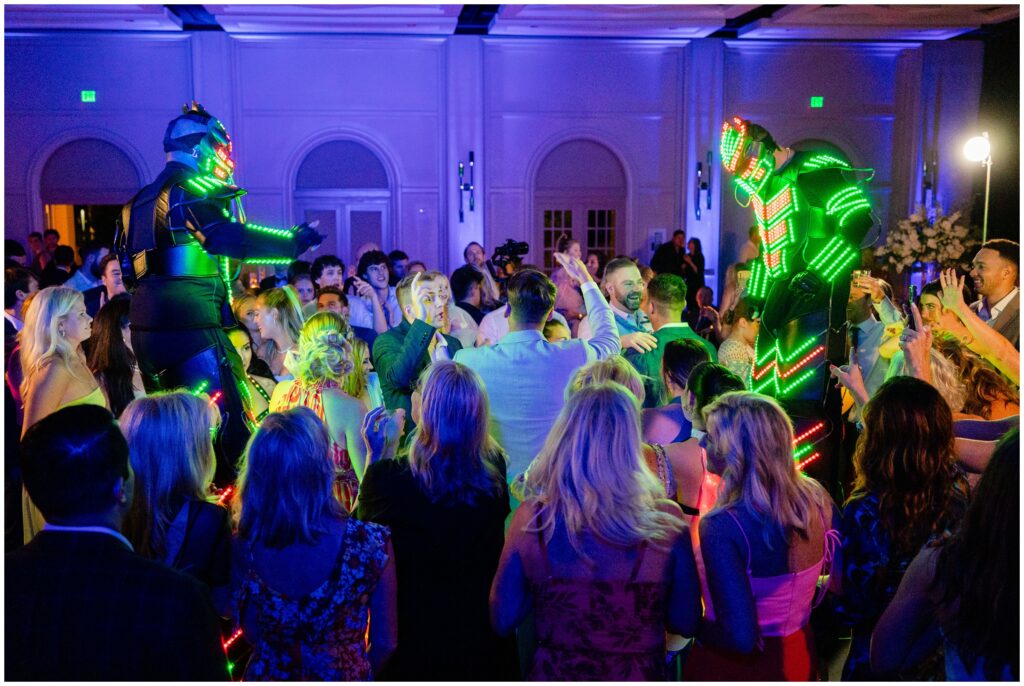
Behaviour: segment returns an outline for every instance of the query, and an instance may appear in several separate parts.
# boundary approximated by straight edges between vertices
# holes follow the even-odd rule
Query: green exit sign
[[[92,90],[82,90],[81,93],[81,101],[84,103],[89,103],[96,102],[96,92]]]
[[[824,96],[810,96],[810,108],[823,108],[824,104]]]

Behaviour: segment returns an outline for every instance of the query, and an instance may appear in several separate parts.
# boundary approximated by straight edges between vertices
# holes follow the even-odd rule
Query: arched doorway
[[[142,185],[136,166],[125,152],[110,142],[94,138],[83,138],[68,142],[55,150],[43,167],[40,177],[40,198],[43,204],[46,228],[52,228],[60,233],[61,243],[75,248],[85,241],[93,241],[112,246],[116,222],[123,204],[129,200]]]
[[[618,253],[623,239],[627,191],[626,174],[620,161],[609,148],[593,140],[576,138],[558,145],[541,161],[536,177],[534,191],[534,241],[543,249],[543,266],[548,269],[554,267],[553,256],[560,236],[567,234],[582,244],[584,256],[589,252],[600,251],[608,258]]]
[[[298,169],[294,191],[295,210],[298,222],[320,220],[318,231],[328,236],[316,254],[335,254],[348,264],[357,248],[364,243],[373,242],[383,247],[391,244],[391,191],[389,175],[381,159],[367,146],[352,140],[334,140],[319,145],[306,155]]]

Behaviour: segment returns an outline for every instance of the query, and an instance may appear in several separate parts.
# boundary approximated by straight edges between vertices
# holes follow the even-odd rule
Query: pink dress
[[[283,412],[298,406],[303,406],[310,409],[326,424],[323,405],[323,390],[340,387],[335,381],[326,381],[308,384],[295,380],[286,394],[275,402],[270,408],[270,412]],[[347,511],[352,511],[358,494],[359,482],[346,447],[335,442],[332,437],[330,445],[330,456],[336,470],[335,490],[339,500],[345,507]]]
[[[829,572],[835,549],[839,542],[838,530],[825,528],[823,558],[806,569],[770,577],[754,577],[751,570],[751,550],[749,540],[739,521],[731,511],[725,510],[737,525],[747,545],[748,561],[746,572],[755,601],[759,635],[758,647],[751,654],[743,655],[698,643],[688,659],[683,680],[706,681],[810,681],[818,679],[812,635],[808,627],[811,611],[824,598],[826,587],[818,588],[819,576]],[[698,568],[708,619],[713,619],[706,576],[702,565]]]

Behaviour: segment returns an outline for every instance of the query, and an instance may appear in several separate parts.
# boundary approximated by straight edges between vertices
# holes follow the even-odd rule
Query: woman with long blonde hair
[[[303,325],[294,355],[289,356],[288,367],[295,380],[280,383],[274,390],[270,403],[270,412],[281,412],[297,406],[309,407],[325,423],[331,439],[330,455],[337,472],[337,491],[342,504],[350,511],[354,505],[365,468],[365,449],[361,435],[361,425],[367,409],[361,400],[350,396],[342,390],[342,383],[354,368],[349,340],[351,331],[346,321],[336,312],[324,311],[315,314]]]
[[[665,680],[666,631],[693,637],[700,615],[699,590],[688,532],[678,505],[664,499],[665,489],[643,461],[640,436],[640,405],[635,396],[619,383],[603,382],[582,389],[570,396],[551,430],[533,468],[529,483],[535,483],[540,494],[522,504],[514,514],[491,593],[491,620],[498,633],[509,633],[526,618],[532,598],[539,644],[527,677],[532,680]]]
[[[816,680],[817,671],[809,620],[812,606],[824,596],[816,590],[820,575],[828,572],[837,535],[831,528],[836,511],[826,490],[796,469],[792,455],[793,435],[792,422],[774,399],[745,391],[726,392],[705,409],[708,467],[722,478],[715,507],[700,519],[699,529],[705,573],[703,580],[705,618],[697,645],[687,662],[684,680]]]
[[[285,363],[286,357],[295,349],[303,324],[300,300],[294,288],[289,285],[282,288],[273,288],[261,293],[257,300],[256,319],[260,336],[265,341],[273,341],[273,347],[266,361],[279,382],[290,378]]]
[[[216,466],[211,433],[220,421],[220,412],[205,394],[195,395],[186,391],[159,392],[133,400],[121,415],[120,426],[129,444],[131,465],[134,473],[134,497],[123,528],[137,553],[193,575],[213,589],[225,587],[229,584],[231,528],[228,510],[217,504],[210,492]]]
[[[385,680],[517,680],[514,641],[500,639],[488,623],[488,595],[504,542],[504,522],[509,512],[504,453],[488,434],[489,404],[482,381],[473,370],[456,362],[438,361],[424,371],[414,407],[416,428],[409,437],[409,457],[376,461],[368,467],[360,490],[359,517],[390,527],[396,549],[399,591],[399,647],[387,671],[379,676]]]
[[[92,404],[110,408],[101,387],[89,369],[82,343],[91,336],[92,318],[87,314],[82,294],[71,288],[60,286],[44,288],[35,295],[26,311],[24,327],[18,335],[20,347],[20,360],[23,377],[20,388],[24,409],[22,435],[33,425],[43,418],[62,408],[75,405]],[[45,523],[40,513],[24,490],[22,497],[24,542],[28,543]]]

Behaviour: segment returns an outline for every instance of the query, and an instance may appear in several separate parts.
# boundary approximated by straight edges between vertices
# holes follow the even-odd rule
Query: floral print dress
[[[270,412],[283,412],[298,406],[310,408],[326,425],[323,402],[323,393],[325,389],[341,387],[336,382],[326,381],[309,384],[296,380],[292,384],[287,393],[270,407]],[[349,513],[353,510],[358,493],[359,481],[346,448],[331,439],[330,456],[335,466],[336,472],[335,491],[339,500]]]
[[[245,671],[244,680],[265,681],[364,681],[373,679],[366,649],[369,602],[388,560],[386,550],[390,534],[387,527],[348,518],[339,555],[328,579],[310,594],[293,598],[272,589],[261,579],[252,563],[251,552],[249,569],[235,596],[238,617],[243,619],[249,606],[254,607],[259,638]]]

